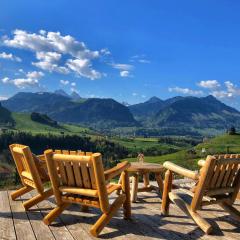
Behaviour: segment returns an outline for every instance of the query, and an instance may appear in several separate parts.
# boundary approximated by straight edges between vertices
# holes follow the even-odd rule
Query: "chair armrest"
[[[198,165],[201,167],[203,167],[206,161],[203,159],[201,159],[198,161]]]
[[[118,164],[114,167],[110,169],[105,171],[104,173],[105,177],[105,180],[108,181],[113,178],[119,175],[128,168],[130,167],[130,163],[128,161],[124,161],[124,162]]]
[[[34,155],[41,161],[45,161],[46,162],[44,154],[40,154],[42,155]]]
[[[168,161],[164,163],[163,166],[167,169],[185,177],[195,180],[198,180],[199,176],[199,174],[195,172],[179,166],[171,162]]]

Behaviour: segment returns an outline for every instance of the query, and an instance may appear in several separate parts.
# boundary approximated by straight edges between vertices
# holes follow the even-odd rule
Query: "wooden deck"
[[[160,207],[161,201],[159,197],[155,192],[150,193],[139,193],[139,202],[132,204],[132,220],[128,221],[122,220],[122,212],[118,212],[118,216],[114,217],[110,223],[102,232],[100,237],[104,239],[169,239],[173,240],[178,239],[240,239],[240,222],[235,221],[225,212],[218,206],[206,208],[201,213],[208,218],[206,219],[213,224],[215,230],[212,236],[204,235],[202,231],[186,216],[177,208],[172,204],[170,208],[170,216],[166,217],[161,216],[160,211]],[[53,198],[43,202],[29,212],[25,212],[22,204],[22,200],[12,201],[9,195],[10,191],[0,191],[0,240],[11,240],[15,239],[20,240],[60,240],[95,239],[89,233],[89,229],[99,216],[99,210],[91,209],[87,212],[81,212],[79,205],[74,205],[64,212],[58,220],[52,225],[48,227],[41,221],[44,215],[54,206],[54,202]],[[240,201],[237,201],[235,205],[240,210]],[[27,193],[23,198],[30,198]]]

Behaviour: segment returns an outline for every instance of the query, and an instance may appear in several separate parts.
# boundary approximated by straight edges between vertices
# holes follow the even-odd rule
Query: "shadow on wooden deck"
[[[170,215],[166,217],[161,215],[160,211],[161,203],[159,196],[155,193],[141,193],[137,203],[132,204],[132,220],[128,221],[124,220],[121,211],[112,220],[102,232],[99,238],[106,239],[166,239],[170,240],[179,239],[240,239],[240,223],[235,221],[225,212],[217,206],[204,208],[201,212],[206,218],[214,227],[214,231],[212,235],[205,235],[195,224],[191,219],[186,216],[175,206],[171,204],[170,211]],[[73,205],[69,208],[49,227],[45,225],[42,221],[43,216],[49,212],[55,205],[53,197],[41,203],[30,211],[25,212],[22,203],[22,199],[13,202],[9,197],[9,192],[5,191],[0,191],[0,239],[41,240],[55,239],[59,240],[94,239],[89,232],[90,227],[93,225],[100,215],[99,211],[92,208],[83,213],[78,205]],[[240,210],[240,200],[234,205]],[[26,194],[23,199],[28,199],[32,195]]]

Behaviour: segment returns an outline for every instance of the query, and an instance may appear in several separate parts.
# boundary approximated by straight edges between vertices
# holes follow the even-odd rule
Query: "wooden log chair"
[[[127,169],[130,165],[127,161],[121,163],[116,166],[115,167],[104,172],[101,153],[87,153],[72,151],[62,151],[56,150],[54,153],[51,149],[44,152],[50,177],[57,206],[44,218],[44,223],[48,225],[52,223],[63,211],[68,206],[73,203],[81,204],[82,206],[100,208],[102,215],[92,227],[90,231],[92,235],[97,237],[105,226],[111,219],[118,209],[123,205],[124,211],[124,218],[129,219],[131,215],[129,179]],[[113,183],[109,183],[109,181],[121,174],[122,184]],[[114,192],[119,192],[114,202],[110,204],[109,199],[109,195]]]
[[[231,155],[208,156],[206,160],[201,160],[197,163],[202,166],[199,173],[181,167],[171,162],[165,162],[163,165],[167,170],[165,174],[164,189],[162,201],[162,208],[161,210],[163,215],[168,215],[169,211],[170,201],[174,203],[184,212],[192,218],[195,222],[206,234],[210,234],[213,230],[211,225],[203,218],[199,215],[198,210],[207,205],[218,204],[234,218],[240,222],[240,212],[235,208],[233,206],[240,188],[240,155]],[[196,185],[192,191],[188,191],[179,189],[175,191],[172,191],[173,172],[196,181]]]
[[[13,158],[16,165],[17,170],[23,186],[19,189],[10,194],[13,201],[14,200],[22,195],[35,189],[37,190],[38,194],[32,198],[28,200],[23,203],[25,210],[27,210],[38,203],[51,196],[53,192],[51,188],[45,189],[44,186],[45,183],[50,181],[48,175],[45,161],[43,161],[44,156],[42,155],[37,156],[33,154],[28,146],[17,144],[13,144],[9,146]]]

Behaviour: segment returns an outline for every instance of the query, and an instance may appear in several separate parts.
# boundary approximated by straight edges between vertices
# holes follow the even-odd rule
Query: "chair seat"
[[[97,198],[98,196],[98,190],[82,188],[72,187],[66,186],[62,186],[58,188],[63,193],[68,193],[81,195],[90,197],[94,197]],[[119,184],[110,184],[108,185],[107,186],[107,194],[109,195],[115,191],[117,190],[121,190],[121,185]]]

